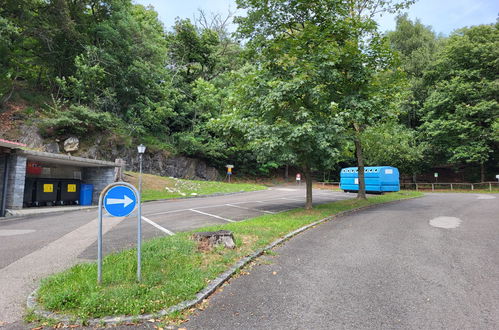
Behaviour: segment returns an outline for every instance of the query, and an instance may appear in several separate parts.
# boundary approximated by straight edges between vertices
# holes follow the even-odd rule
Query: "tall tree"
[[[427,141],[431,144],[434,162],[445,162],[457,165],[462,163],[477,164],[481,167],[481,181],[485,180],[485,164],[498,149],[497,132],[494,132],[499,116],[498,78],[499,74],[499,23],[488,25],[482,25],[458,30],[448,39],[443,48],[437,55],[436,60],[425,74],[425,81],[428,85],[429,95],[424,104],[423,113],[424,122],[421,129]]]
[[[255,127],[246,133],[265,155],[264,150],[271,150],[275,158],[276,148],[302,168],[307,180],[307,209],[312,206],[311,172],[313,165],[320,165],[323,161],[335,162],[340,139],[338,123],[342,123],[353,129],[359,165],[361,169],[359,197],[365,198],[362,165],[363,160],[360,138],[361,131],[373,118],[381,117],[383,95],[387,94],[389,86],[382,83],[390,81],[390,76],[383,74],[392,63],[388,44],[376,31],[376,25],[370,16],[381,10],[389,10],[389,1],[297,1],[265,0],[256,1],[238,0],[238,5],[247,11],[247,16],[238,18],[240,36],[249,39],[249,46],[255,61],[256,71],[250,74],[250,82],[247,87],[255,90],[241,98],[254,101],[255,107],[247,103],[244,118]],[[328,147],[331,152],[324,152]]]
[[[375,125],[368,128],[362,133],[362,140],[365,147],[365,156],[367,165],[371,166],[388,165],[397,167],[402,173],[414,175],[421,171],[421,166],[427,147],[427,143],[419,143],[416,131],[398,123],[394,122],[387,122]]]
[[[408,93],[405,100],[401,105],[402,109],[401,120],[406,126],[415,129],[420,125],[420,111],[427,96],[427,89],[423,80],[423,76],[427,68],[434,60],[435,54],[438,48],[439,40],[429,26],[423,25],[419,20],[411,21],[406,13],[397,17],[395,31],[388,32],[387,36],[393,49],[397,51],[400,57],[400,64],[408,79]]]

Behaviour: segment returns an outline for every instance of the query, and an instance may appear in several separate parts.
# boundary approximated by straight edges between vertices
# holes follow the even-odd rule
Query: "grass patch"
[[[202,195],[209,195],[217,193],[229,193],[245,191],[253,191],[267,189],[262,185],[246,183],[230,183],[215,181],[201,181],[180,179],[168,177],[164,177],[147,174],[143,174],[142,181],[143,188],[142,193],[143,201],[193,196]],[[138,173],[132,172],[126,172],[126,180],[132,184],[138,187]]]
[[[339,212],[370,205],[423,195],[416,192],[400,192],[370,197],[366,200],[351,199],[320,205],[309,211],[298,209],[282,213],[262,216],[239,222],[201,228],[196,231],[208,231],[224,229],[233,231],[236,243],[236,250],[215,249],[208,251],[199,250],[196,243],[190,239],[192,232],[179,233],[175,235],[151,240],[144,243],[142,252],[143,258],[142,270],[143,280],[140,284],[135,281],[136,271],[136,253],[133,249],[110,255],[104,258],[103,267],[103,286],[96,285],[97,269],[96,264],[79,264],[63,272],[44,279],[38,292],[38,301],[45,308],[53,311],[66,313],[86,319],[111,315],[137,315],[161,310],[185,300],[194,298],[195,294],[204,288],[208,282],[224,271],[237,260],[300,227]]]

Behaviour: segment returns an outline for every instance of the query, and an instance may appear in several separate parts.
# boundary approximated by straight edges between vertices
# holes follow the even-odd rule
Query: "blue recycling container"
[[[92,205],[93,189],[93,185],[91,184],[81,184],[80,189],[80,205],[86,206],[91,205]]]
[[[399,174],[398,168],[387,166],[380,166],[376,167],[364,167],[364,173],[366,192],[378,192],[376,193],[399,191],[400,189]],[[349,167],[341,170],[340,175],[340,189],[347,191],[359,191],[358,176],[358,167]]]

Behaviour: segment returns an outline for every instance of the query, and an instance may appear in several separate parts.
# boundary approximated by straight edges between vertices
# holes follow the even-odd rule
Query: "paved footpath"
[[[376,207],[326,223],[297,236],[276,250],[277,256],[264,258],[269,260],[248,270],[249,274],[235,279],[210,299],[208,308],[191,317],[190,321],[181,326],[189,330],[194,329],[499,329],[499,196],[470,194],[430,194],[424,197]]]

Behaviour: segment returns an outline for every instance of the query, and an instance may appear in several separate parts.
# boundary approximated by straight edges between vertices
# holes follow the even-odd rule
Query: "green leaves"
[[[425,76],[426,81],[429,85],[429,95],[424,104],[423,112],[425,121],[420,128],[433,148],[433,158],[438,161],[456,164],[463,163],[485,163],[492,154],[496,142],[494,130],[494,123],[499,115],[499,100],[497,94],[499,68],[497,59],[499,55],[499,35],[497,25],[484,25],[460,30],[451,36],[437,56],[435,63],[431,66]]]

